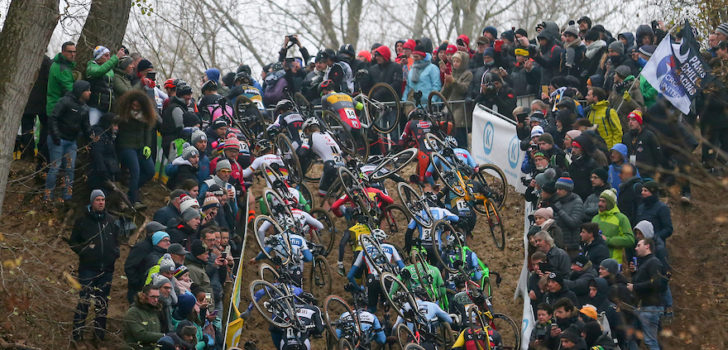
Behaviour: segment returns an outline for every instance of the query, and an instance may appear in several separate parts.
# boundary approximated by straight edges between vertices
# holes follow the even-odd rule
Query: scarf
[[[421,59],[423,60],[413,62],[411,70],[411,75],[410,80],[412,84],[416,84],[419,82],[421,73],[426,69],[429,64],[430,66],[430,62],[425,59]]]
[[[592,59],[596,53],[598,53],[602,48],[607,46],[605,41],[601,40],[597,40],[588,45],[587,46],[585,56],[590,59]]]

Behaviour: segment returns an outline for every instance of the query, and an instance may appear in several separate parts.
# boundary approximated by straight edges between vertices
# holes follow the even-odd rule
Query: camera
[[[520,179],[520,180],[523,185],[528,187],[530,185],[531,179],[526,177],[527,176],[522,176]]]
[[[156,74],[158,73],[154,72],[148,72],[146,76],[146,78],[147,78],[154,81],[156,80]]]
[[[298,43],[298,41],[295,35],[289,35],[287,36],[290,43],[294,43],[294,44]]]
[[[527,47],[527,51],[529,52],[529,57],[532,58],[537,57],[539,52],[537,47],[533,44],[531,44]]]
[[[552,269],[549,263],[547,262],[540,262],[539,264],[538,262],[539,270],[542,272],[546,272]]]

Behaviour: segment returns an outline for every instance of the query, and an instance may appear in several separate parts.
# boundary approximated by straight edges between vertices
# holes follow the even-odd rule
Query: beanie
[[[415,46],[413,51],[412,54],[415,55],[419,55],[423,57],[427,56],[426,55],[426,50],[424,46],[420,44]]]
[[[550,206],[545,208],[541,208],[535,211],[534,214],[535,217],[541,217],[547,219],[552,219],[553,217],[553,210]]]
[[[207,251],[207,249],[204,245],[202,241],[198,239],[195,239],[191,244],[190,251],[193,256],[198,256],[202,254]]]
[[[616,191],[612,188],[604,190],[600,195],[599,198],[602,198],[606,200],[607,204],[607,210],[611,210],[616,204],[617,200],[617,196]]]
[[[536,158],[543,158],[548,159],[548,158],[543,152],[537,151],[539,152],[534,153],[533,157],[534,161]]]
[[[542,128],[539,124],[531,129],[531,132],[530,137],[532,138],[536,136],[540,136],[544,134],[543,126]]]
[[[224,195],[224,191],[223,191],[222,187],[217,184],[213,184],[213,185],[209,187],[207,193],[210,193],[214,195]]]
[[[528,35],[528,34],[526,30],[522,28],[520,28],[515,31],[515,34],[522,35],[520,36],[527,37]]]
[[[227,121],[223,118],[216,118],[212,123],[212,129],[215,130],[223,127],[227,127],[228,125]]]
[[[579,130],[570,130],[566,132],[566,135],[570,137],[572,140],[581,135],[582,132]]]
[[[191,311],[193,311],[195,305],[197,300],[193,294],[189,293],[185,293],[178,296],[178,302],[177,306],[173,312],[172,316],[176,319],[181,320],[186,320]],[[180,325],[177,326],[180,327]]]
[[[578,255],[573,259],[572,264],[576,265],[580,267],[584,267],[589,261],[589,257],[588,259],[585,255]]]
[[[147,234],[159,231],[163,231],[167,229],[168,228],[164,225],[156,221],[151,221],[145,226],[145,230]]]
[[[159,272],[161,273],[168,272],[174,272],[175,268],[175,264],[171,257],[167,258],[168,255],[169,257],[169,254],[165,254],[165,258],[161,259]]]
[[[574,25],[569,25],[564,32],[564,35],[568,34],[574,36],[574,37],[578,37],[579,35],[579,29]]]
[[[495,56],[495,51],[493,48],[489,47],[484,50],[483,57],[487,57],[486,56],[494,58]]]
[[[174,276],[175,278],[179,278],[190,270],[184,265],[182,265],[177,268],[176,268],[174,272]]]
[[[719,25],[718,25],[715,31],[716,32],[726,36],[728,36],[728,23],[723,23]]]
[[[152,282],[151,283],[153,287],[158,288],[162,287],[164,284],[169,283],[171,284],[170,280],[166,277],[160,274],[155,273],[152,278]]]
[[[556,189],[562,189],[570,192],[573,191],[574,186],[574,182],[573,181],[570,177],[566,176],[562,176],[557,180],[555,185]]]
[[[129,67],[130,64],[133,63],[133,59],[131,57],[127,56],[125,57],[120,59],[117,65],[121,70],[124,70]]]
[[[105,195],[103,191],[99,189],[95,189],[91,192],[90,197],[90,203],[93,203],[96,198],[100,196],[101,197],[105,198]]]
[[[216,172],[218,172],[224,169],[230,170],[231,171],[232,170],[231,165],[229,160],[225,159],[218,161],[216,165]]]
[[[234,136],[232,136],[225,139],[224,142],[223,148],[225,149],[229,148],[240,149],[240,141]]]
[[[199,130],[196,130],[192,133],[191,140],[192,145],[194,145],[199,142],[201,141],[205,141],[207,140],[207,136],[206,135],[203,131],[198,129]]]
[[[199,151],[193,146],[188,146],[183,149],[181,156],[182,159],[187,160],[188,160],[195,157],[199,155]]]
[[[156,231],[152,236],[152,242],[155,246],[161,241],[165,238],[169,238],[169,234],[163,231]]]
[[[613,42],[608,46],[609,51],[610,50],[612,50],[622,55],[624,54],[624,46],[621,41],[618,40]]]
[[[564,280],[564,276],[561,274],[556,273],[554,272],[550,272],[548,276],[548,279],[554,281],[560,285],[563,286]]]
[[[654,195],[658,195],[659,193],[659,184],[653,180],[647,180],[642,184],[644,188],[646,188]]]
[[[110,52],[109,49],[103,46],[96,46],[93,51],[93,54],[94,60],[98,60],[99,59],[105,54]]]
[[[137,65],[137,71],[140,72],[145,70],[154,68],[152,64],[149,60],[145,59],[141,59]]]
[[[584,314],[592,319],[597,320],[598,317],[596,308],[592,305],[586,304],[581,308],[580,313]]]
[[[619,76],[622,79],[624,79],[631,75],[631,70],[628,66],[624,65],[620,65],[615,68],[615,74]]]
[[[200,218],[201,217],[199,209],[191,207],[182,212],[182,220],[185,222],[189,221],[196,218]]]
[[[497,29],[495,27],[491,26],[486,26],[483,30],[483,34],[488,33],[490,33],[494,39],[498,37]]]
[[[449,54],[453,54],[457,52],[458,51],[457,46],[450,44],[451,45],[447,45],[445,52],[445,53]]]
[[[197,200],[188,196],[185,196],[185,198],[180,204],[180,213],[182,213],[188,209],[193,208],[199,208],[199,204]]]
[[[549,181],[542,186],[542,191],[553,195],[556,191],[555,183],[551,181]]]
[[[204,201],[201,209],[204,211],[211,208],[215,208],[220,206],[219,201],[214,195],[212,196],[207,196]]]
[[[515,32],[512,30],[508,30],[501,33],[501,38],[508,40],[512,42],[515,41]]]
[[[619,273],[619,264],[616,259],[609,258],[608,259],[604,259],[600,264],[600,266],[605,268],[609,273],[615,275]]]
[[[414,50],[416,46],[416,44],[415,40],[411,39],[409,39],[405,41],[402,47],[404,48],[402,49],[407,49]]]
[[[556,174],[555,170],[551,168],[547,168],[543,173],[536,175],[535,179],[537,184],[541,187],[543,188],[547,183],[549,183],[553,182],[554,178],[555,178]]]
[[[545,142],[545,143],[553,145],[554,144],[554,140],[553,137],[550,133],[544,133],[539,137],[539,141]]]
[[[629,119],[634,119],[640,124],[638,125],[643,125],[643,122],[642,113],[640,110],[636,109],[629,113],[628,118]]]
[[[607,183],[608,179],[608,173],[604,168],[598,167],[593,170],[592,173],[593,174],[597,176],[605,183]]]
[[[651,57],[653,54],[656,48],[656,46],[654,45],[644,45],[640,47],[638,51],[642,54],[648,57]]]

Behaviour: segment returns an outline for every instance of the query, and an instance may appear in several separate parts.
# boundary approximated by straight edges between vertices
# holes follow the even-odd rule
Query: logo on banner
[[[512,169],[516,169],[518,165],[520,157],[520,142],[517,136],[515,134],[511,139],[508,148],[508,162]]]
[[[675,60],[673,56],[665,56],[656,67],[657,78],[660,82],[660,88],[661,92],[669,97],[676,98],[680,98],[686,95],[686,94],[679,79],[675,74],[676,64]]]
[[[493,122],[488,121],[484,129],[483,140],[483,148],[486,155],[488,155],[492,152],[494,139],[494,127],[492,123]]]

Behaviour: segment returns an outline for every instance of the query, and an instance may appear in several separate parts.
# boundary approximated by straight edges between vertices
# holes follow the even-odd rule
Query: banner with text
[[[522,175],[520,170],[525,154],[520,148],[520,141],[517,136],[515,122],[481,105],[477,105],[473,112],[473,124],[471,153],[477,163],[481,164],[486,163],[494,164],[501,168],[505,174],[509,185],[513,186],[519,193],[523,193],[526,187],[522,183],[520,179]]]

